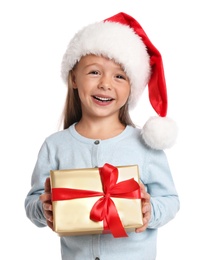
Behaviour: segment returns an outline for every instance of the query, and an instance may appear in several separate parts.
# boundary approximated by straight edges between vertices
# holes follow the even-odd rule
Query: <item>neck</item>
[[[102,140],[111,138],[116,136],[120,134],[125,128],[125,126],[118,120],[113,120],[102,118],[103,119],[94,120],[90,120],[82,118],[76,125],[75,127],[78,133],[88,138],[93,139],[102,139]]]

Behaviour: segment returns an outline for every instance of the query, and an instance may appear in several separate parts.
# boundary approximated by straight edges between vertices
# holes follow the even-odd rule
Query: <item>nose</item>
[[[112,87],[110,78],[108,77],[110,76],[105,75],[103,76],[102,76],[100,81],[98,85],[99,90],[100,89],[107,90],[111,90]]]

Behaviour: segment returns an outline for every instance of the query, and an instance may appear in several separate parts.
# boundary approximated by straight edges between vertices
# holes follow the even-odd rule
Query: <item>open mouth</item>
[[[114,100],[113,98],[101,97],[97,96],[93,96],[93,98],[101,102],[110,102]]]

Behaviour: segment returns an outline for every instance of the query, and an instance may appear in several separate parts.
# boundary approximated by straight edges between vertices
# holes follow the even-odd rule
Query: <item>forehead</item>
[[[100,55],[99,56],[97,55],[90,54],[88,55],[82,56],[78,63],[76,64],[87,65],[95,64],[104,65],[109,65],[114,67],[114,68],[123,70],[122,66],[116,62],[114,60],[104,56]]]

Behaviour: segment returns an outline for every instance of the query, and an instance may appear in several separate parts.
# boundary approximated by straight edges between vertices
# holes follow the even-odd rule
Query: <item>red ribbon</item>
[[[90,213],[90,218],[94,221],[105,221],[104,229],[109,228],[114,237],[126,237],[128,236],[123,226],[119,216],[118,212],[114,203],[111,197],[123,198],[130,199],[136,199],[141,198],[140,191],[140,187],[138,183],[133,178],[117,183],[118,177],[118,169],[111,165],[106,163],[103,167],[99,168],[99,171],[103,187],[103,192],[92,191],[88,190],[82,190],[67,188],[52,188],[52,201],[67,200],[81,198],[101,196],[93,206]]]

